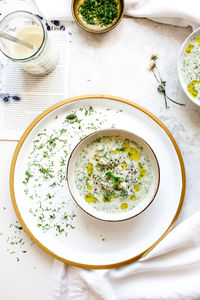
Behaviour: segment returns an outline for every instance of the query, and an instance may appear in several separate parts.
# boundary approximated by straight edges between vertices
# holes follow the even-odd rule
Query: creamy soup
[[[199,100],[200,100],[200,37],[198,37],[193,39],[186,49],[183,56],[181,69],[183,78],[185,83],[187,87],[187,89],[191,96]]]
[[[80,194],[85,200],[96,209],[110,213],[117,213],[130,210],[136,206],[142,199],[144,199],[150,189],[153,178],[152,166],[150,160],[142,147],[135,143],[135,142],[119,136],[104,136],[93,141],[82,150],[76,162],[75,175],[77,188]]]

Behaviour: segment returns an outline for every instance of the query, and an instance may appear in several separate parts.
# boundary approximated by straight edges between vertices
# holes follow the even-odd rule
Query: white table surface
[[[199,193],[200,194],[199,176],[200,162],[199,158],[200,144],[199,122],[200,118],[200,110],[185,97],[178,82],[176,67],[177,56],[180,46],[191,30],[190,28],[181,28],[153,23],[147,20],[136,20],[129,18],[124,18],[120,25],[114,30],[104,35],[96,36],[85,33],[74,24],[71,25],[73,50],[71,54],[69,96],[75,96],[83,94],[101,93],[119,96],[132,100],[142,105],[158,116],[172,132],[182,152],[185,163],[187,178],[187,187],[185,200],[181,214],[177,223],[182,221],[200,209]],[[24,300],[43,300],[47,299],[51,269],[52,269],[53,258],[41,250],[38,246],[34,245],[26,234],[18,230],[15,234],[15,227],[10,227],[10,224],[16,224],[17,219],[11,201],[9,191],[9,169],[13,153],[17,143],[9,141],[0,141],[0,233],[0,299],[5,300],[19,299]],[[167,92],[175,99],[186,103],[186,107],[180,107],[170,103],[170,109],[166,110],[162,96],[156,90],[156,83],[152,73],[148,71],[149,57],[155,48],[160,56],[158,62],[162,75],[167,81]],[[20,249],[20,243],[16,246],[9,243],[18,238],[19,232],[25,243]],[[12,254],[9,252],[17,252]]]

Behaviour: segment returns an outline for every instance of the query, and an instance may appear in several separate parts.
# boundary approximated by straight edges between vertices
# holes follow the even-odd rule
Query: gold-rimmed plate
[[[20,222],[31,238],[46,252],[63,261],[76,266],[88,268],[102,268],[117,267],[136,260],[145,255],[155,247],[159,242],[173,227],[182,207],[185,191],[185,172],[181,153],[173,137],[163,123],[152,114],[137,104],[118,97],[98,95],[87,95],[79,97],[68,99],[54,105],[41,114],[26,130],[18,144],[13,157],[10,174],[10,187],[13,204]],[[96,129],[111,128],[115,126],[135,133],[145,139],[154,150],[160,166],[160,184],[158,192],[152,204],[144,212],[133,219],[113,224],[95,219],[82,211],[73,201],[67,189],[65,177],[67,160],[71,150],[80,139]]]

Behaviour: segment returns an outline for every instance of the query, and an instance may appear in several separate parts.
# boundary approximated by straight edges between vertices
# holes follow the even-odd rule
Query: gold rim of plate
[[[184,164],[182,156],[179,148],[174,138],[171,133],[165,125],[153,114],[146,109],[139,105],[129,100],[120,97],[107,95],[96,94],[92,95],[86,95],[70,98],[57,103],[46,110],[37,117],[28,127],[23,134],[16,147],[12,160],[10,171],[10,192],[13,205],[17,216],[22,226],[31,239],[43,250],[55,258],[71,265],[78,267],[90,269],[101,269],[119,267],[135,261],[147,255],[157,244],[171,231],[175,224],[181,211],[184,199],[186,187],[186,177]],[[50,250],[43,245],[31,232],[26,225],[21,215],[16,201],[14,189],[14,175],[16,162],[21,148],[24,142],[29,134],[36,125],[46,116],[53,111],[62,106],[66,104],[80,100],[91,99],[96,99],[99,98],[110,100],[113,100],[127,104],[141,111],[147,115],[152,119],[163,129],[170,139],[173,145],[179,160],[181,170],[182,180],[182,189],[179,204],[175,215],[172,221],[169,225],[165,232],[161,235],[159,239],[148,248],[139,254],[127,260],[112,264],[104,265],[92,265],[82,264],[67,260],[62,257],[58,256]]]
[[[99,33],[105,33],[115,28],[121,21],[123,17],[124,13],[124,0],[119,0],[121,6],[118,18],[114,24],[109,27],[104,29],[105,30],[91,29],[86,25],[84,25],[84,23],[79,20],[77,10],[77,6],[76,8],[77,2],[80,0],[72,0],[71,11],[72,11],[72,15],[76,23],[84,30],[90,33],[98,34]]]

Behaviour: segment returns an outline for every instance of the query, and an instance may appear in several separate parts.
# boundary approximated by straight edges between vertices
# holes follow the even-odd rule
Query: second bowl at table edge
[[[183,79],[181,72],[182,61],[184,52],[185,52],[187,46],[195,37],[199,37],[200,35],[200,27],[199,27],[190,34],[184,41],[180,49],[178,54],[177,67],[177,72],[179,81],[183,90],[185,94],[189,99],[190,100],[197,105],[200,106],[200,101],[195,98],[191,96],[187,89],[187,86]]]

